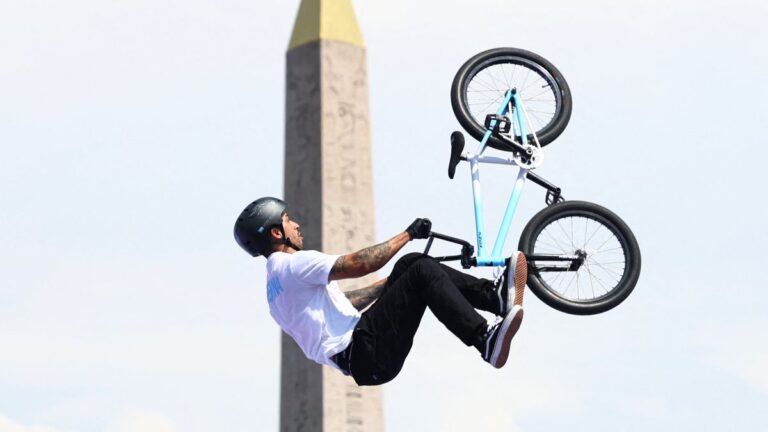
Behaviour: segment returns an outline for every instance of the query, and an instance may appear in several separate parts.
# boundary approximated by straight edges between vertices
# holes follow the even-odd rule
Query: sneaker
[[[481,352],[483,359],[496,368],[500,368],[504,366],[508,358],[511,341],[518,330],[521,324],[523,316],[523,311],[522,307],[515,304],[509,314],[495,324],[490,325],[486,334],[483,348]]]
[[[496,287],[496,294],[498,298],[500,307],[499,315],[502,316],[508,315],[514,305],[522,306],[524,291],[527,279],[527,263],[525,255],[519,251],[515,251],[507,261],[507,265],[505,270],[501,277],[497,282]]]

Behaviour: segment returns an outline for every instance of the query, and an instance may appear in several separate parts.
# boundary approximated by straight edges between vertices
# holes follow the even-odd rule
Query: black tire
[[[495,114],[502,97],[512,87],[516,87],[534,124],[539,143],[543,146],[553,141],[563,132],[570,118],[572,107],[572,100],[569,88],[562,74],[548,61],[535,53],[515,48],[497,48],[479,53],[467,61],[458,71],[453,81],[451,91],[451,103],[457,119],[464,129],[477,140],[481,140],[486,130],[484,123],[486,114]],[[490,147],[509,152],[510,147],[504,138],[492,136],[489,141]],[[541,88],[548,87],[549,91],[533,91],[532,85],[540,83]],[[486,102],[479,102],[476,98],[481,92],[487,95],[480,98]],[[528,133],[528,142],[533,143],[533,135]],[[476,84],[481,90],[469,89]],[[492,89],[492,85],[499,83],[504,84]],[[521,142],[518,135],[514,140]],[[490,81],[483,81],[487,76]]]
[[[551,205],[535,215],[524,228],[518,247],[529,259],[528,286],[535,295],[545,303],[559,311],[579,315],[590,315],[604,312],[617,306],[627,298],[637,283],[641,267],[641,257],[637,240],[624,221],[608,209],[592,203],[580,201],[566,201]],[[568,266],[568,262],[536,261],[535,254],[578,255],[581,250],[585,259],[578,271],[554,271],[557,266],[562,270]],[[589,295],[581,296],[580,277],[587,277],[590,284],[583,287]],[[576,295],[567,295],[576,280]]]

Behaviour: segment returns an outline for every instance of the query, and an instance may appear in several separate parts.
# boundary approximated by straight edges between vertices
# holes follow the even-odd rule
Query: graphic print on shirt
[[[274,277],[268,280],[267,287],[267,295],[268,303],[273,303],[276,298],[284,291],[280,283],[278,278]]]

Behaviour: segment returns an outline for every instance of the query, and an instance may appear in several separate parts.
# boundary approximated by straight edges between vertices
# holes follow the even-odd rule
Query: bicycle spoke
[[[525,88],[525,85],[530,75],[531,71],[531,70],[526,68],[526,73],[525,77],[522,82],[521,88]]]
[[[472,86],[475,86],[486,89],[486,91],[495,93],[499,93],[499,92],[503,93],[495,84],[495,82],[492,77],[485,77],[481,78],[476,76],[472,82]],[[487,81],[488,78],[490,78],[491,82]]]
[[[575,218],[570,218],[570,235],[571,243],[575,250],[575,247],[576,249],[574,242],[573,244],[574,238],[574,233],[573,235],[574,229],[573,223],[574,219]]]
[[[537,98],[539,96],[546,94],[551,94],[551,89],[548,89],[534,95],[529,96],[531,97],[526,97],[526,100]]]
[[[575,278],[575,276],[571,278],[571,281],[566,288],[565,291],[563,291],[562,295],[564,296],[566,295],[568,290],[572,284]]]
[[[492,93],[494,94],[499,93],[499,90],[497,89],[471,88],[468,88],[467,91],[467,95],[468,97],[470,93]]]
[[[493,73],[489,73],[488,75],[493,84],[493,86],[494,88],[498,89],[500,88],[499,85],[496,75]]]
[[[566,238],[569,238],[568,235],[567,231],[562,227],[561,221],[559,218],[556,222],[558,226],[562,231]],[[570,244],[571,243],[572,250],[575,251],[576,249],[571,240]]]
[[[609,274],[618,275],[617,280],[616,278],[617,283],[621,278],[622,275],[623,277],[623,272],[619,273],[615,271],[609,269],[597,262],[592,263],[596,265],[602,269],[607,273]]]
[[[590,270],[588,265],[585,265],[585,268],[590,277],[590,283],[592,290],[593,298],[595,298],[597,297],[594,291],[594,285],[593,281],[595,278],[595,277]],[[598,279],[598,283],[600,283],[599,281]]]
[[[499,89],[494,87],[493,85],[478,77],[472,82],[471,86],[474,88],[480,88],[484,90],[471,90],[474,92],[481,91],[497,93],[499,92]],[[468,86],[467,93],[471,92],[470,91]]]
[[[495,104],[498,105],[498,103],[502,100],[504,96],[502,95],[492,101],[485,106],[484,106],[482,110],[480,110],[480,113],[487,113],[487,109]],[[483,118],[483,123],[484,121],[484,116]]]
[[[567,248],[568,247],[564,248],[558,245],[560,245],[560,244],[552,235],[549,231],[549,227],[547,227],[543,232],[547,233],[552,240],[557,244],[563,254],[567,254],[568,253]]]
[[[580,292],[580,283],[579,285],[580,277],[580,272],[576,272],[576,285],[577,295],[577,299],[581,299]]]
[[[541,240],[537,241],[535,249],[537,253],[549,253],[550,249],[553,253],[564,254],[567,252],[560,250],[558,245],[547,242]],[[541,248],[538,246],[543,246]]]
[[[610,237],[607,239],[597,248],[595,249],[599,250],[609,241],[614,237]]]
[[[484,113],[489,113],[488,110],[491,106],[495,105],[498,106],[499,102],[502,100],[503,96],[499,96],[493,99],[489,98],[478,99],[478,100],[468,103],[468,107],[473,111],[481,114]],[[481,109],[477,109],[478,105],[483,107]]]
[[[622,255],[624,254],[623,249],[624,251],[623,247],[619,246],[619,247],[609,249],[605,249],[591,253],[594,255],[604,253],[612,253],[616,254],[621,253]],[[616,251],[622,251],[620,252],[614,252]]]
[[[536,104],[545,104],[551,105],[555,104],[556,101],[552,98],[525,98],[526,103],[527,105]]]
[[[606,293],[611,291],[614,288],[612,287],[608,287],[608,285],[606,285],[600,277],[596,276],[595,277],[596,281],[597,280],[599,284],[603,286],[606,291]],[[590,274],[593,274],[589,268],[588,264],[585,263],[587,270]]]
[[[589,237],[589,239],[585,242],[585,246],[589,244],[594,236],[599,231],[602,226],[601,224],[596,224],[596,228],[595,229]]]
[[[590,276],[589,281],[590,281],[590,285],[592,292],[592,298],[594,298],[596,297],[595,293],[594,288],[593,278],[591,273],[588,267],[586,267],[587,272]]]
[[[565,254],[569,253],[568,252],[567,244],[564,248],[559,240],[557,240],[549,230],[549,227],[544,231],[555,244],[561,253]]]
[[[552,281],[553,284],[562,278],[565,273],[566,275],[566,272],[557,272],[557,273],[553,280]]]
[[[545,121],[541,120],[539,116],[537,115],[535,111],[527,111],[534,120],[538,121],[538,125],[536,126],[548,124],[549,120]],[[537,127],[537,129],[541,129],[539,128]]]
[[[511,82],[507,74],[505,68],[504,70],[505,63],[501,63],[501,65],[502,73],[505,79],[506,84],[508,88],[511,88]]]

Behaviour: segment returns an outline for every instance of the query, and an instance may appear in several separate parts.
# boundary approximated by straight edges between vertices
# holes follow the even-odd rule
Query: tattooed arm
[[[359,311],[361,311],[367,307],[377,299],[382,294],[388,278],[384,278],[367,287],[362,288],[350,291],[345,293],[346,296],[355,308]]]
[[[330,272],[329,276],[329,280],[336,280],[361,277],[376,271],[385,265],[411,238],[407,232],[402,232],[385,242],[361,250],[357,252],[341,256],[337,259]]]

